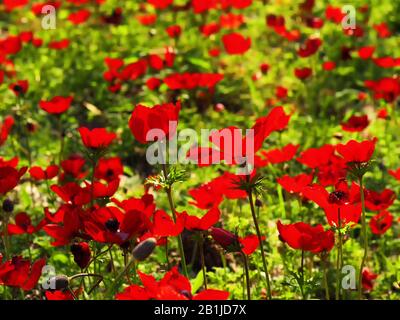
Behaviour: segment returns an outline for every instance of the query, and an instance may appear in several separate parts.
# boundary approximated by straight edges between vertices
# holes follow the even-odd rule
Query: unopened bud
[[[148,238],[140,243],[133,249],[132,254],[135,260],[140,261],[142,261],[149,257],[154,250],[157,242],[155,238]]]
[[[69,284],[69,279],[67,276],[63,275],[60,275],[53,277],[50,279],[50,283],[55,285],[54,286],[53,288],[50,289],[59,290],[65,290],[68,288]]]
[[[13,212],[14,208],[14,205],[12,201],[8,199],[6,199],[3,201],[2,208],[5,212],[9,213]]]
[[[235,252],[240,251],[240,244],[236,235],[228,231],[221,228],[213,228],[215,227],[211,228],[211,235],[216,242],[226,250],[231,252]]]
[[[260,199],[256,199],[255,202],[255,206],[258,207],[262,207],[263,204],[261,200]]]

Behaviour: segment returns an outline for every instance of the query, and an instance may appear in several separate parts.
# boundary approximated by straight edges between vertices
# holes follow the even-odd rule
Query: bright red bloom
[[[244,16],[240,14],[236,15],[232,13],[228,13],[220,16],[220,26],[224,28],[231,29],[235,29],[241,26],[244,22]]]
[[[24,167],[18,170],[12,167],[8,166],[3,166],[5,167],[0,167],[0,195],[4,195],[8,192],[15,188],[18,184],[20,180],[20,179],[25,173],[27,171],[27,167]]]
[[[52,291],[47,290],[45,293],[46,299],[50,301],[54,300],[55,301],[70,300],[74,300],[74,298],[71,292],[67,290],[68,291]],[[77,294],[75,291],[75,296],[77,296]]]
[[[0,53],[4,53],[6,55],[12,55],[16,54],[21,51],[22,47],[22,42],[20,37],[18,36],[14,36],[10,35],[12,36],[8,36],[5,38],[0,40]]]
[[[47,101],[41,100],[39,103],[40,108],[47,112],[51,114],[59,114],[63,113],[68,110],[70,106],[73,99],[72,97],[67,97],[57,96],[50,99],[52,100]]]
[[[182,32],[182,28],[178,25],[172,25],[168,27],[167,26],[166,31],[167,33],[170,38],[176,38],[180,36]]]
[[[225,300],[229,298],[229,293],[225,291],[211,289],[205,290],[192,296],[191,289],[191,285],[189,280],[178,272],[178,268],[174,267],[164,275],[163,279],[156,281],[154,277],[138,271],[139,276],[144,286],[132,285],[126,288],[123,292],[116,295],[116,300]]]
[[[50,165],[44,170],[41,168],[37,166],[31,167],[29,170],[30,176],[34,179],[38,181],[45,180],[50,180],[57,176],[59,171],[59,167],[56,165]]]
[[[155,90],[161,86],[162,82],[160,79],[154,77],[150,77],[146,82],[146,86],[150,89],[148,90]]]
[[[275,89],[275,94],[276,98],[282,100],[287,98],[288,94],[288,89],[282,86],[277,86]]]
[[[307,78],[311,76],[312,74],[312,69],[307,67],[303,68],[295,68],[294,73],[297,78],[302,79],[302,80]]]
[[[334,232],[330,230],[325,231],[322,225],[318,225],[314,227],[308,224],[301,222],[285,225],[284,226],[279,220],[277,224],[281,239],[294,249],[298,249],[306,251],[310,251],[314,253],[329,252],[333,248],[334,244]]]
[[[174,73],[164,78],[164,82],[170,90],[180,90],[184,89],[188,90],[192,90],[196,88],[205,88],[210,89],[215,87],[224,77],[222,74],[215,73]]]
[[[85,127],[80,127],[78,130],[80,134],[83,143],[87,148],[96,149],[107,148],[112,142],[116,137],[116,134],[112,132],[108,132],[105,128],[96,128],[91,130]]]
[[[256,251],[259,246],[260,245],[259,240],[257,235],[249,235],[241,239],[239,236],[239,241],[242,246],[241,250],[244,254],[249,255],[250,255]],[[261,236],[262,240],[265,240],[265,236]]]
[[[330,71],[336,68],[336,63],[332,61],[327,61],[322,64],[324,65],[322,65],[324,70],[329,71]]]
[[[44,1],[46,2],[37,3],[33,3],[31,7],[31,11],[37,16],[40,16],[42,13],[43,8],[48,5],[50,5],[54,7],[55,9],[59,9],[61,5],[61,1]]]
[[[377,32],[379,37],[382,38],[386,38],[391,36],[391,32],[388,27],[386,23],[384,22],[382,22],[382,23],[374,25],[373,27]]]
[[[23,95],[28,91],[29,85],[28,81],[26,80],[18,80],[17,82],[10,84],[9,89],[12,90],[17,97]]]
[[[366,47],[362,47],[358,50],[358,54],[361,59],[367,59],[371,58],[375,50],[375,47],[373,46],[364,46]]]
[[[159,237],[174,237],[179,235],[183,231],[186,217],[184,214],[178,215],[176,222],[174,222],[172,218],[163,210],[156,210],[153,215],[153,224],[151,228],[151,232],[152,236]]]
[[[81,179],[85,177],[87,173],[87,172],[82,171],[83,167],[85,164],[85,159],[82,157],[78,155],[73,155],[68,158],[68,159],[64,160],[61,162],[61,166],[64,172],[62,178],[63,179],[64,179],[66,175],[77,179]]]
[[[297,52],[300,57],[305,58],[303,57],[308,57],[312,55],[317,52],[319,48],[322,44],[322,40],[318,38],[308,38],[305,43],[302,45],[301,46]]]
[[[186,213],[187,212],[180,214],[185,217],[185,227],[187,230],[198,231],[202,231],[207,230],[210,228],[219,221],[221,213],[219,209],[215,207],[211,209],[204,215],[204,216],[200,218],[196,216],[191,216]]]
[[[87,21],[90,17],[91,16],[91,12],[85,9],[83,9],[69,14],[68,19],[72,24],[77,25],[82,24]]]
[[[24,212],[20,212],[22,213],[18,213],[15,217],[15,224],[9,223],[7,227],[8,227],[7,232],[10,235],[28,234],[32,234],[37,232],[43,227],[46,222],[47,221],[43,220],[36,226],[32,225],[32,222],[29,216]]]
[[[157,15],[153,14],[147,14],[145,15],[140,15],[136,16],[137,19],[139,23],[145,26],[149,26],[154,24],[157,20]]]
[[[67,203],[70,203],[76,205],[84,205],[89,203],[91,195],[89,187],[81,188],[76,182],[70,182],[62,186],[54,185],[51,186],[51,190],[57,194],[61,199]]]
[[[220,25],[219,24],[215,22],[213,22],[200,26],[200,31],[204,36],[208,37],[219,32],[220,29]]]
[[[280,149],[274,149],[266,151],[261,151],[261,154],[265,159],[267,163],[276,164],[289,161],[294,157],[299,147],[299,145],[295,145],[291,143],[287,145]]]
[[[241,35],[242,34],[236,33],[232,33],[230,34],[224,35],[222,38],[223,44],[228,54],[233,55],[239,55],[243,54],[249,50],[251,46],[251,38],[246,38]]]
[[[301,193],[304,188],[312,183],[313,177],[313,175],[311,175],[303,173],[296,176],[292,177],[288,175],[285,175],[277,179],[277,181],[287,192],[292,193]]]
[[[119,157],[114,157],[110,158],[101,158],[98,162],[95,171],[95,178],[98,179],[102,179],[108,181],[106,182],[110,182],[119,178],[123,173],[123,166]]]
[[[68,39],[62,39],[64,40],[55,41],[51,41],[48,45],[49,48],[51,49],[58,50],[62,50],[68,48],[70,44],[70,40]]]
[[[378,275],[372,272],[367,268],[364,268],[362,274],[362,284],[363,288],[365,291],[369,291],[373,290],[374,282],[374,281],[378,276]]]
[[[388,208],[392,205],[396,198],[396,195],[394,191],[390,189],[385,189],[381,192],[377,192],[370,190],[366,190],[365,195],[365,202],[366,208],[372,211],[378,211],[383,210]]]
[[[29,2],[29,0],[3,0],[4,5],[7,11],[12,11],[18,8],[26,6]]]
[[[393,216],[388,211],[384,210],[383,210],[379,212],[379,213],[372,217],[369,223],[372,233],[377,235],[381,235],[385,233],[391,226],[393,222]]]
[[[400,181],[400,168],[396,169],[398,170],[388,170],[388,173],[396,179],[396,180]]]
[[[173,0],[147,0],[147,2],[156,8],[161,10],[165,9],[173,3]]]
[[[2,124],[0,122],[0,146],[1,146],[5,143],[12,128],[15,122],[13,117],[11,116],[6,116]]]
[[[155,106],[151,108],[148,108],[142,105],[137,105],[133,111],[129,121],[129,126],[132,133],[139,142],[145,144],[150,141],[146,137],[150,130],[158,129],[162,131],[157,134],[163,133],[165,138],[168,139],[175,135],[181,106],[179,100],[176,104],[170,103]]]
[[[46,259],[40,259],[35,262],[31,265],[31,261],[24,259],[20,256],[15,257],[11,260],[7,261],[2,264],[2,255],[0,255],[0,285],[3,285],[11,287],[16,287],[20,288],[25,291],[29,291],[33,289],[36,285],[41,275],[42,269],[46,263]]]
[[[218,207],[221,202],[222,202],[223,198],[221,193],[215,187],[215,185],[211,183],[204,184],[196,188],[190,189],[188,193],[192,196],[195,202],[191,201],[189,203],[201,209],[210,209],[214,207]]]
[[[81,269],[85,269],[88,265],[90,261],[91,257],[91,251],[88,243],[86,242],[76,242],[78,243],[73,243],[70,248],[71,252],[74,256],[74,260]]]
[[[361,116],[357,116],[353,115],[345,122],[341,124],[341,126],[344,131],[353,132],[360,132],[364,130],[369,124],[368,116],[367,115]]]
[[[357,163],[363,163],[368,162],[371,158],[374,152],[377,139],[375,138],[372,140],[366,140],[362,142],[358,142],[354,140],[350,140],[347,144],[341,144],[337,145],[337,149],[338,153],[342,156],[346,163],[356,162]]]
[[[388,118],[389,116],[388,112],[386,108],[382,108],[378,110],[377,113],[377,118],[380,119],[384,119],[384,120]]]

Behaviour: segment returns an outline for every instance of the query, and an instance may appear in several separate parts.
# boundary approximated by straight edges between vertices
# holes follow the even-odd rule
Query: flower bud
[[[12,201],[8,199],[6,199],[3,201],[2,208],[4,211],[5,212],[9,213],[13,212],[14,208],[14,205]]]
[[[263,204],[261,200],[260,199],[256,199],[255,202],[255,206],[258,207],[262,207]]]
[[[135,260],[140,261],[142,261],[151,255],[150,254],[154,251],[157,242],[155,238],[148,238],[140,243],[133,249],[132,254]]]
[[[226,250],[230,252],[235,252],[240,251],[240,245],[238,237],[234,234],[228,231],[221,228],[217,228],[213,227],[211,229],[211,235],[216,242],[220,245]]]
[[[69,279],[67,276],[63,275],[60,275],[53,277],[50,279],[50,284],[51,282],[52,286],[50,289],[55,290],[65,290],[68,288],[69,284]]]
[[[89,246],[88,243],[84,242],[79,242],[81,243],[76,243],[72,244],[70,250],[74,257],[74,260],[81,269],[82,269],[86,268],[90,260],[91,256],[91,251]]]

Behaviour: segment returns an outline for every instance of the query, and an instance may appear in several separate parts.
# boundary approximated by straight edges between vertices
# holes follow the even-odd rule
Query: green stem
[[[339,242],[338,246],[336,266],[337,270],[336,271],[336,300],[340,300],[340,280],[341,270],[342,242],[341,228],[341,224],[340,207],[338,207],[338,238]]]
[[[254,206],[252,191],[251,188],[248,192],[248,196],[252,215],[258,239],[260,246],[261,252],[264,271],[266,279],[267,293],[269,299],[271,300],[272,298],[270,282],[268,270],[267,265],[267,261],[266,261],[262,238],[258,223]]]
[[[363,238],[364,252],[362,260],[360,265],[359,276],[358,297],[360,301],[362,298],[362,274],[365,263],[367,258],[368,250],[368,238],[366,222],[365,205],[364,193],[363,186],[363,176],[359,177],[359,182],[361,195],[362,215],[362,232]]]
[[[204,286],[205,290],[207,290],[207,280],[205,263],[204,252],[204,235],[201,231],[200,234],[199,240],[200,254],[202,267]]]
[[[306,251],[302,250],[301,259],[301,266],[300,270],[301,274],[300,284],[300,288],[303,300],[305,300],[304,287],[304,268],[305,252]]]
[[[329,288],[328,284],[327,271],[327,260],[324,259],[322,260],[323,268],[324,285],[325,289],[325,296],[326,300],[330,300]]]
[[[248,257],[242,252],[243,259],[245,272],[246,283],[247,295],[247,299],[250,300],[251,300],[250,282],[249,271],[248,261]]]

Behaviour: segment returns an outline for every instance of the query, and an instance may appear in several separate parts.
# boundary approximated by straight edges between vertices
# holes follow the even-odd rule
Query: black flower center
[[[109,231],[113,232],[117,232],[119,228],[120,224],[118,220],[115,218],[110,218],[110,219],[106,221],[105,226]]]

